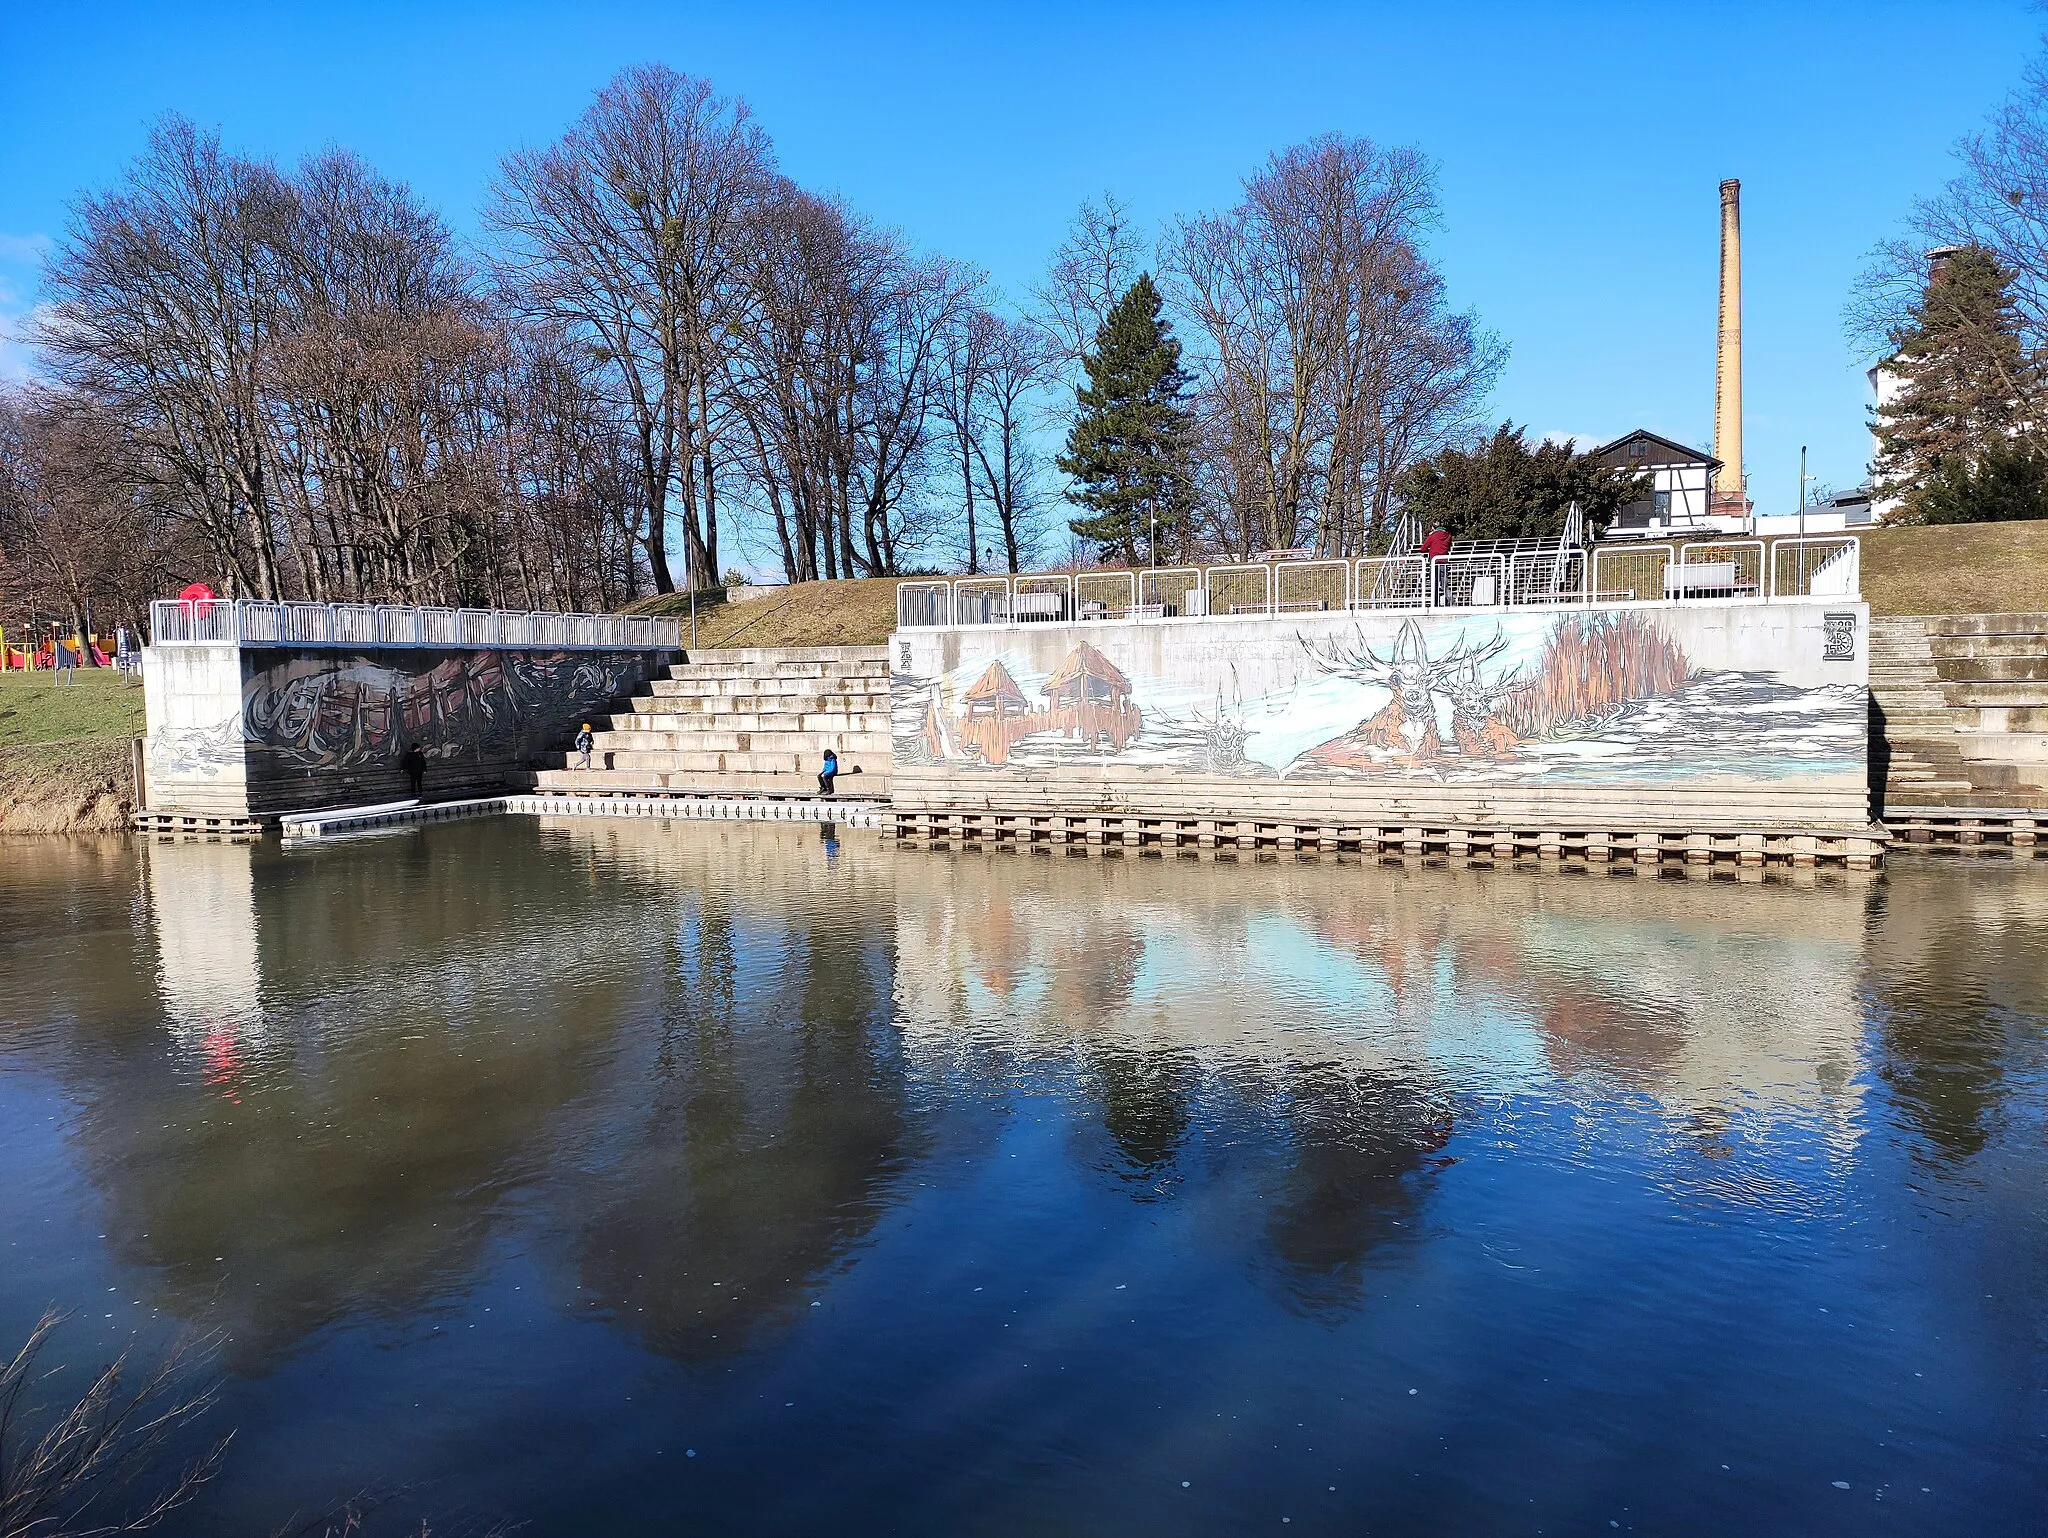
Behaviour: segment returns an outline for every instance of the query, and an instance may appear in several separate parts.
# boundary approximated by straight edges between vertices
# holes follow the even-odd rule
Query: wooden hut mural
[[[1044,727],[1060,730],[1091,750],[1106,739],[1112,752],[1119,751],[1140,733],[1142,723],[1140,711],[1130,697],[1131,687],[1125,675],[1095,648],[1085,643],[1076,647],[1041,690],[1048,702],[1043,713]]]
[[[963,693],[958,738],[961,744],[992,766],[1000,766],[1008,762],[1011,744],[1039,726],[1033,724],[1027,695],[1000,660],[991,662],[979,679]]]

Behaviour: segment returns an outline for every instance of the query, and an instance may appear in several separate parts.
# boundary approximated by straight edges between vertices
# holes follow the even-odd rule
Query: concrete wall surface
[[[240,647],[229,645],[147,647],[143,659],[148,731],[147,766],[150,809],[261,816],[401,798],[410,793],[400,760],[415,742],[427,756],[426,792],[431,796],[478,793],[530,782],[531,773],[564,753],[582,720],[601,726],[605,715],[673,660],[675,653],[412,649],[341,650],[309,647]]]
[[[891,640],[894,801],[901,808],[1372,818],[1572,826],[1860,827],[1868,822],[1867,744],[1868,608],[1852,600],[1495,611],[1376,612],[902,631]]]

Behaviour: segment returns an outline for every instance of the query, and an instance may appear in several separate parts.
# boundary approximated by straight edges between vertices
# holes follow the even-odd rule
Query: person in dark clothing
[[[416,800],[422,798],[427,760],[422,747],[417,743],[412,743],[402,757],[401,764],[408,781],[412,797]]]
[[[589,723],[583,723],[574,740],[575,751],[580,755],[580,762],[576,767],[586,771],[592,769],[592,754],[594,746],[594,736]]]
[[[829,748],[824,753],[822,769],[818,776],[818,782],[820,793],[827,796],[834,795],[834,784],[839,768],[836,752]]]

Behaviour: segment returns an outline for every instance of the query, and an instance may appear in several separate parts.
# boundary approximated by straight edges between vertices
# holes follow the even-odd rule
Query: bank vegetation
[[[1473,429],[1505,348],[1450,295],[1426,248],[1440,211],[1433,165],[1419,151],[1330,134],[1280,151],[1246,177],[1234,202],[1144,231],[1112,196],[1084,205],[1029,291],[1006,295],[982,272],[789,177],[746,103],[658,64],[623,71],[555,141],[505,157],[467,240],[410,188],[341,148],[283,168],[177,116],[162,120],[117,183],[81,193],[44,267],[34,383],[0,397],[0,623],[140,624],[149,599],[197,578],[230,596],[602,610],[672,591],[710,590],[736,565],[796,582],[877,577],[930,568],[1011,569],[1079,553],[1047,447],[1069,430],[1084,359],[1118,300],[1149,271],[1186,346],[1190,433],[1174,475],[1189,504],[1191,552],[1227,558],[1283,544],[1354,556],[1386,536],[1398,474]]]

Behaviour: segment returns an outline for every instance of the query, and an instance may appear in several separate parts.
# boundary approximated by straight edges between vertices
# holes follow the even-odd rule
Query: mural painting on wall
[[[583,717],[629,692],[644,675],[644,661],[633,654],[581,652],[540,653],[483,650],[420,658],[421,665],[361,654],[286,659],[250,675],[243,689],[244,738],[303,768],[339,768],[394,763],[407,746],[417,741],[431,760],[502,760],[564,747]]]
[[[152,741],[152,763],[158,773],[216,775],[253,746],[296,768],[396,767],[407,747],[417,742],[431,761],[509,761],[564,748],[581,720],[631,691],[645,676],[645,659],[636,654],[583,652],[538,653],[482,650],[452,653],[279,655],[279,660],[251,672],[243,684],[241,712],[210,728],[159,731]]]
[[[1208,693],[1171,678],[1133,678],[1085,642],[1039,676],[1022,649],[977,656],[949,674],[926,677],[900,670],[895,677],[895,750],[900,760],[972,771],[1040,768],[1083,762],[1249,777],[1331,780],[1415,779],[1449,783],[1510,783],[1535,777],[1567,781],[1860,772],[1864,709],[1860,690],[1842,685],[1794,686],[1769,673],[1697,669],[1654,618],[1622,614],[1476,621],[1429,627],[1407,619],[1390,639],[1373,639],[1362,626],[1313,638],[1299,633],[1290,682],[1246,696],[1235,686]]]

